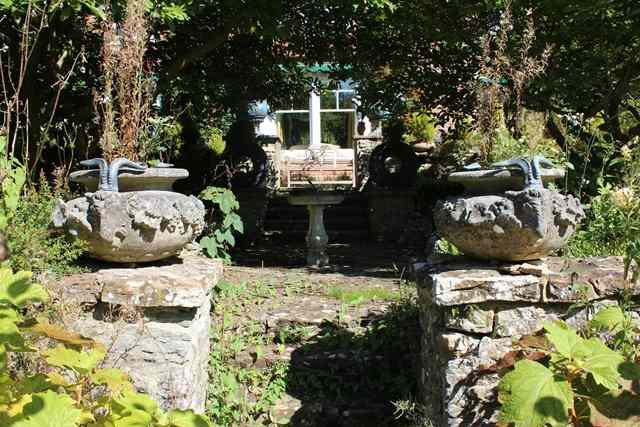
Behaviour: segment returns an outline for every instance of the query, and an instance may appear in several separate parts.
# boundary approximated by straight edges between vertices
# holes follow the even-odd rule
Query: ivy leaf
[[[515,363],[514,370],[504,376],[498,387],[498,398],[502,405],[500,420],[509,423],[514,423],[514,427],[523,427],[566,426],[569,420],[568,414],[573,405],[573,392],[569,383],[565,380],[555,376],[553,372],[538,362],[527,360],[522,360]]]
[[[62,394],[58,394],[50,390],[44,392],[31,395],[31,402],[25,405],[21,414],[11,420],[11,427],[69,427],[77,425],[81,415],[82,411],[74,406],[74,402],[69,396]]]
[[[207,256],[211,258],[216,258],[218,254],[218,248],[219,246],[215,238],[209,236],[205,236],[199,241],[199,245],[203,248]]]
[[[48,300],[48,295],[45,289],[40,285],[31,282],[32,273],[21,271],[14,273],[9,268],[0,268],[0,303],[10,304],[17,307],[22,307],[31,302],[44,302]]]
[[[48,363],[54,366],[71,369],[80,373],[87,373],[94,369],[98,363],[104,359],[105,353],[104,349],[92,349],[86,352],[68,348],[60,345],[54,348],[46,350],[42,353]]]
[[[9,351],[29,351],[31,350],[26,344],[16,323],[17,323],[21,320],[21,316],[15,310],[8,308],[0,308],[0,343]]]
[[[619,388],[620,373],[619,368],[625,361],[623,356],[607,347],[599,338],[592,338],[588,340],[584,340],[582,344],[576,348],[576,364],[586,372],[592,375],[593,379],[599,384],[610,390],[615,390]]]
[[[599,311],[593,318],[590,323],[591,327],[597,330],[609,330],[613,332],[616,332],[620,330],[625,320],[625,314],[619,306],[610,306]]]
[[[562,321],[557,321],[555,322],[546,322],[542,325],[547,332],[545,335],[550,342],[555,348],[558,353],[564,357],[569,359],[573,359],[576,347],[582,343],[583,339],[577,335],[576,331],[570,328],[567,324]]]
[[[157,412],[157,404],[149,396],[131,391],[125,391],[122,396],[113,400],[113,404],[112,406],[114,414],[120,417],[126,417],[131,415],[138,411],[142,411],[152,416]]]

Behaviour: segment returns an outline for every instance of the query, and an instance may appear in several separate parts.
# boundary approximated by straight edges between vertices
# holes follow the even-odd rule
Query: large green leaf
[[[577,335],[576,331],[571,328],[565,323],[561,321],[557,321],[555,322],[546,322],[543,324],[544,328],[547,332],[545,336],[551,343],[559,354],[568,359],[573,359],[574,354],[576,347],[582,343],[583,339]]]
[[[59,345],[59,346],[44,351],[43,354],[47,362],[51,365],[63,368],[71,369],[80,373],[87,373],[96,367],[98,363],[104,359],[105,353],[103,349],[95,348],[88,351],[82,351],[69,348]]]
[[[22,319],[18,312],[11,308],[4,308],[0,307],[0,344],[4,345],[8,351],[29,351],[30,349],[26,344],[17,324]]]
[[[616,332],[621,328],[625,320],[625,315],[622,309],[618,306],[610,306],[599,311],[593,318],[590,323],[592,327],[598,330],[608,330]]]
[[[41,320],[36,323],[27,327],[22,328],[24,332],[27,332],[45,336],[62,343],[67,344],[81,346],[100,346],[97,342],[90,338],[85,337],[76,333],[69,331],[64,328],[57,325],[54,325],[45,320]]]
[[[30,403],[24,406],[22,413],[11,420],[11,427],[71,427],[76,426],[80,418],[82,411],[74,406],[73,400],[69,396],[62,394],[58,394],[50,390],[44,392],[33,394]]]
[[[90,376],[94,383],[106,385],[113,393],[118,394],[125,390],[133,390],[133,387],[127,374],[120,369],[110,368],[105,369],[96,369]]]
[[[565,380],[555,376],[553,372],[538,362],[526,360],[516,362],[513,370],[504,376],[499,385],[499,400],[502,405],[500,420],[509,423],[513,423],[515,427],[525,427],[566,426],[569,420],[569,411],[573,406],[573,392],[569,383]]]
[[[45,289],[40,285],[31,282],[32,273],[21,271],[14,273],[8,268],[0,268],[0,304],[10,304],[17,307],[22,307],[30,302],[43,302],[48,300],[48,295]]]
[[[581,344],[576,347],[576,360],[575,358],[576,365],[591,375],[596,382],[610,390],[615,390],[619,388],[620,373],[619,371],[620,367],[625,361],[624,357],[620,354],[610,349],[598,338],[592,338],[588,340],[583,340]]]
[[[174,410],[169,412],[161,424],[162,427],[212,427],[213,425],[206,417],[195,413],[191,411]]]

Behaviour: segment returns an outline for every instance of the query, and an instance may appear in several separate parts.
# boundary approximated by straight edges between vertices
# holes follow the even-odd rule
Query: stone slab
[[[503,274],[493,269],[467,269],[469,270],[448,271],[432,276],[431,280],[433,297],[436,304],[442,306],[448,306],[483,302],[488,301],[527,301],[532,302],[539,301],[541,297],[541,279],[533,275],[513,275]]]
[[[66,301],[77,303],[95,303],[99,301],[112,304],[142,307],[199,307],[210,293],[212,288],[222,276],[222,261],[204,258],[191,258],[172,265],[135,268],[105,268],[93,273],[81,274],[65,277],[60,281],[49,286]]]
[[[484,263],[459,257],[451,257],[442,262],[421,264],[422,270],[415,273],[420,286],[430,289],[434,303],[441,306],[481,303],[486,301],[575,303],[614,297],[624,288],[623,273],[623,261],[621,257],[574,259],[558,257],[549,257],[539,261],[518,263],[499,263],[492,261]],[[640,286],[631,289],[633,295],[640,295]]]

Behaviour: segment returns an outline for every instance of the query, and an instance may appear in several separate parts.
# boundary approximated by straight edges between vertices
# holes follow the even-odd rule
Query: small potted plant
[[[204,205],[195,197],[172,192],[173,181],[189,176],[185,169],[173,169],[162,163],[153,168],[139,162],[151,151],[144,133],[149,119],[151,86],[144,72],[144,55],[148,38],[145,0],[128,0],[124,22],[120,26],[107,18],[104,30],[103,51],[104,90],[101,102],[103,127],[101,143],[104,158],[86,160],[80,163],[92,169],[72,173],[71,180],[85,184],[89,192],[82,197],[66,202],[60,201],[53,215],[53,223],[85,241],[92,257],[113,262],[150,262],[176,255],[200,234],[204,226]]]

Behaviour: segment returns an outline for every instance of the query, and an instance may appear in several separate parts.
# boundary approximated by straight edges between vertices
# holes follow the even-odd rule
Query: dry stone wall
[[[64,304],[78,304],[84,307],[81,315],[71,320],[70,329],[101,342],[108,350],[104,367],[117,367],[128,373],[139,390],[148,393],[165,409],[191,409],[202,413],[205,407],[208,376],[210,314],[212,291],[222,274],[222,265],[220,261],[194,257],[175,264],[140,268],[106,268],[96,272],[71,276],[49,286]]]
[[[580,260],[560,258],[547,258],[540,261],[511,264],[487,261],[470,261],[458,256],[417,266],[418,288],[422,332],[420,381],[422,403],[427,407],[436,426],[495,426],[499,408],[496,396],[496,388],[500,377],[495,371],[496,364],[509,352],[515,349],[518,338],[540,331],[545,320],[563,319],[573,327],[581,328],[600,307],[618,303],[616,299],[623,287],[623,263],[620,257],[595,258]]]

